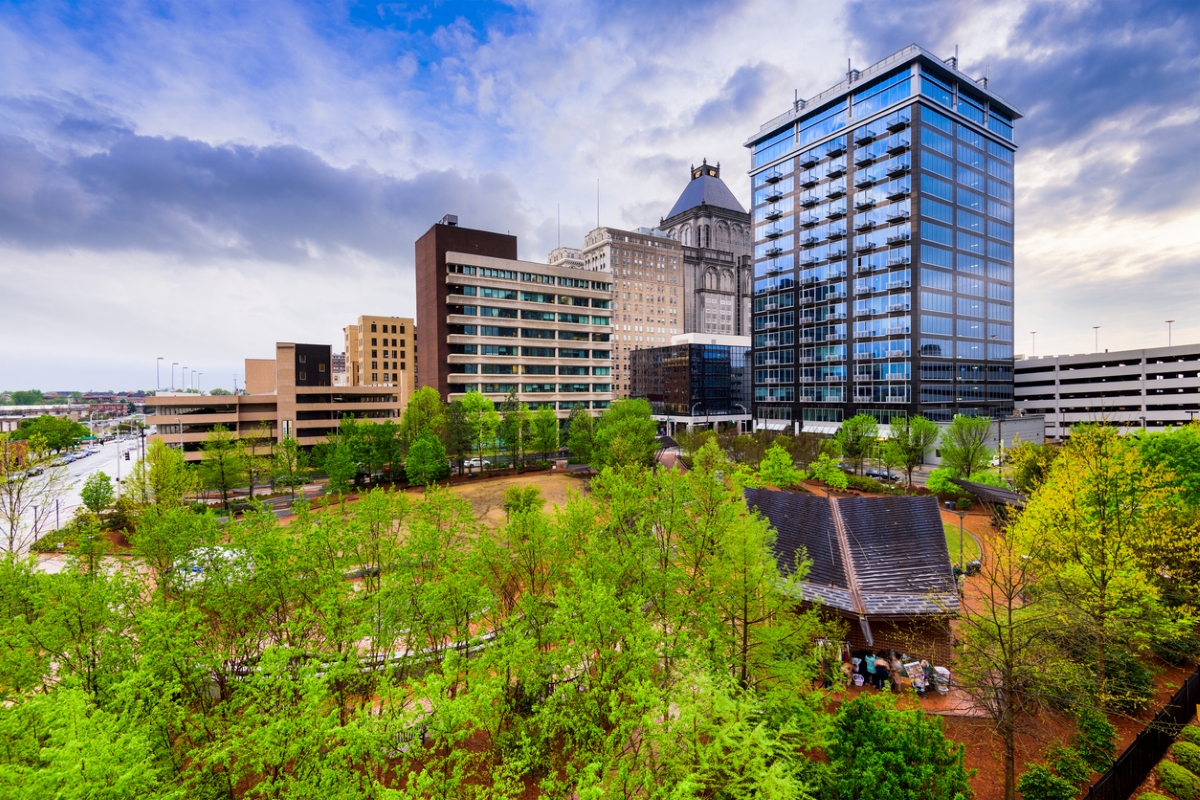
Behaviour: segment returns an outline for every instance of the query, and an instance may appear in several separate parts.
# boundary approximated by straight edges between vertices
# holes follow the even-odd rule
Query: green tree
[[[440,440],[431,429],[425,429],[409,449],[406,465],[406,473],[409,484],[426,486],[446,476],[447,468],[447,458],[445,450]]]
[[[658,447],[657,438],[657,424],[651,417],[651,406],[646,400],[638,398],[614,401],[601,415],[595,426],[590,464],[598,470],[607,466],[618,467],[626,465],[649,466],[653,464]]]
[[[1103,706],[1119,704],[1128,699],[1129,687],[1107,674],[1107,664],[1115,649],[1132,653],[1157,641],[1177,638],[1194,621],[1171,611],[1163,601],[1158,572],[1166,568],[1162,552],[1172,552],[1177,540],[1196,538],[1181,528],[1172,504],[1178,486],[1174,474],[1162,467],[1150,465],[1142,458],[1135,438],[1121,437],[1107,426],[1077,427],[1055,461],[1044,485],[1033,495],[1013,528],[1019,544],[1032,558],[1041,577],[1039,588],[1043,601],[1054,606],[1063,635],[1091,652],[1095,672],[1093,694]]]
[[[136,464],[126,485],[125,497],[130,497],[141,506],[154,505],[162,507],[182,505],[188,495],[195,494],[200,483],[195,471],[187,465],[182,452],[165,444],[161,438],[151,441],[146,451],[146,458]]]
[[[966,479],[973,473],[986,470],[995,452],[987,445],[993,433],[992,421],[988,417],[957,415],[941,435],[940,446],[942,466],[950,470],[954,477]]]
[[[1171,431],[1144,434],[1138,437],[1139,449],[1142,457],[1148,465],[1162,467],[1170,471],[1176,476],[1179,498],[1187,508],[1200,511],[1200,423],[1194,423]]]
[[[494,403],[489,397],[473,390],[464,395],[460,402],[468,425],[471,431],[472,442],[477,451],[481,469],[484,453],[484,448],[494,441],[500,418],[495,408]]]
[[[268,423],[264,421],[259,423],[249,434],[237,439],[237,454],[240,459],[246,484],[249,490],[249,497],[253,499],[255,487],[266,483],[270,478],[273,465],[275,444],[274,435]]]
[[[831,777],[830,786],[832,796],[844,800],[877,796],[922,798],[926,800],[965,800],[972,795],[968,780],[973,773],[964,767],[964,747],[946,739],[939,718],[927,716],[922,710],[897,711],[881,698],[863,695],[842,704],[836,715],[827,752]]]
[[[248,484],[246,463],[235,435],[223,425],[218,424],[210,431],[201,447],[201,457],[200,474],[206,488],[220,492],[223,508],[229,509],[229,492]]]
[[[13,405],[40,405],[45,403],[45,397],[42,391],[34,389],[29,390],[18,390],[11,393],[11,400]]]
[[[446,408],[438,391],[432,387],[425,386],[417,389],[410,397],[403,414],[399,428],[398,437],[402,453],[407,454],[409,449],[422,433],[429,431],[438,436],[444,436]]]
[[[108,475],[103,472],[96,472],[86,479],[80,491],[81,500],[84,506],[94,514],[99,514],[111,506],[115,498],[112,481]]]
[[[4,550],[10,554],[20,553],[37,540],[41,530],[53,512],[55,501],[63,495],[67,487],[68,473],[65,467],[54,465],[54,458],[45,440],[38,433],[25,440],[16,440],[12,433],[0,433],[0,522],[4,527]]]
[[[210,395],[215,396],[230,396],[233,394],[230,391],[222,388],[213,388],[209,393]]]
[[[502,504],[508,517],[541,509],[544,503],[540,488],[534,484],[529,484],[524,486],[516,485],[510,485],[505,489]]]
[[[452,455],[457,464],[457,471],[461,476],[463,469],[463,462],[470,453],[472,445],[472,429],[461,400],[456,399],[447,406],[444,421],[443,440],[447,453]]]
[[[804,478],[804,474],[795,468],[791,454],[777,443],[773,443],[762,460],[759,467],[759,476],[766,485],[782,488],[788,488],[797,484]]]
[[[531,438],[533,448],[546,459],[559,450],[559,436],[560,428],[558,418],[552,403],[542,403],[534,413],[531,424]]]
[[[878,421],[873,417],[867,414],[859,414],[854,417],[844,421],[835,438],[840,445],[842,453],[853,467],[856,474],[861,474],[863,462],[874,446],[878,438]]]
[[[893,417],[890,427],[889,438],[884,447],[893,463],[905,471],[907,488],[912,489],[912,474],[915,468],[923,464],[930,450],[938,438],[939,430],[937,424],[919,415],[901,418]]]
[[[25,419],[20,422],[14,437],[16,439],[27,439],[35,435],[41,437],[49,449],[59,451],[74,447],[78,439],[89,436],[88,427],[65,417],[43,415],[32,419]]]
[[[595,430],[595,418],[580,404],[576,404],[571,410],[568,421],[568,446],[573,463],[590,463],[593,453],[593,442]]]
[[[274,485],[285,487],[291,490],[291,497],[294,502],[296,493],[296,487],[304,485],[308,479],[310,471],[310,460],[309,453],[301,447],[294,437],[287,435],[275,449],[271,469],[271,475]]]
[[[832,488],[845,490],[848,486],[848,480],[846,475],[840,467],[840,462],[831,457],[828,453],[821,453],[817,460],[809,464],[809,469],[814,477]]]
[[[1048,444],[1031,442],[1022,442],[1014,440],[1014,445],[1006,452],[1005,465],[1016,489],[1028,495],[1037,490],[1044,482],[1049,473],[1050,468],[1057,454],[1057,447]]]
[[[501,446],[508,457],[510,465],[520,470],[528,447],[532,417],[527,405],[519,400],[514,388],[506,397],[498,409],[500,420],[496,428]]]

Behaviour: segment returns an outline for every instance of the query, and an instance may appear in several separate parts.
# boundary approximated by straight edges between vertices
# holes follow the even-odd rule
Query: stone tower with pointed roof
[[[700,166],[692,166],[688,183],[667,216],[660,221],[659,231],[682,245],[684,269],[685,318],[682,322],[685,334],[692,332],[750,336],[752,267],[750,217],[720,177],[720,164],[709,165],[705,159]]]

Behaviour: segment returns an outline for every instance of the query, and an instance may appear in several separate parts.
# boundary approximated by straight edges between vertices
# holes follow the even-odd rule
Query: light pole
[[[1031,331],[1031,357],[1036,357],[1036,337],[1037,331]]]
[[[171,383],[171,391],[174,392],[175,390],[174,376],[175,372],[175,367],[178,366],[178,362],[172,362]]]
[[[196,387],[201,395],[203,394],[201,386],[203,374],[201,371],[198,375],[200,380],[197,384],[197,387]]]
[[[1094,352],[1098,353],[1099,349],[1098,348],[1098,331],[1101,326],[1092,326],[1094,331],[1095,339],[1095,345]]]
[[[180,380],[181,384],[180,391],[186,391],[187,385],[187,380],[188,368],[185,366],[183,366],[181,372]]]
[[[1175,320],[1174,319],[1165,320],[1168,326],[1168,346],[1170,347],[1172,344],[1172,325]]]
[[[193,389],[195,388],[196,370],[191,370],[191,384],[189,388]]]
[[[161,378],[160,374],[161,362],[165,359],[162,357],[157,357],[156,362],[156,393],[161,391]]]
[[[946,509],[954,513],[959,517],[960,523],[959,550],[959,572],[960,576],[964,574],[963,565],[963,540],[964,536],[963,527],[963,522],[966,512],[964,511],[959,511],[953,501],[946,501],[945,505]]]

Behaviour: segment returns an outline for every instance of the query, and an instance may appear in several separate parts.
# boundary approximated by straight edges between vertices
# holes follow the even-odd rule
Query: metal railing
[[[1084,800],[1127,800],[1166,753],[1180,730],[1196,712],[1200,697],[1200,667],[1198,667],[1152,721],[1121,754],[1110,768],[1084,795]]]

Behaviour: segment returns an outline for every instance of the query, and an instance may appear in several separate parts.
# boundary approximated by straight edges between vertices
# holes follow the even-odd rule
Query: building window
[[[299,375],[299,380],[303,381],[306,380],[306,373],[305,371],[301,371],[297,374]]]
[[[377,346],[377,339],[373,337],[371,340],[371,345],[373,346]]]
[[[371,327],[371,332],[377,332],[377,324],[372,322]]]
[[[306,355],[304,354],[299,354],[298,357],[298,363],[302,364],[306,363]]]
[[[378,378],[377,373],[373,373],[372,372],[371,377],[372,382],[377,382]]]
[[[323,374],[326,370],[326,366],[324,363],[320,363],[319,366],[319,372]]]

